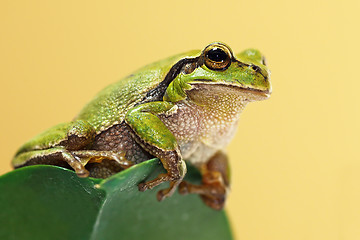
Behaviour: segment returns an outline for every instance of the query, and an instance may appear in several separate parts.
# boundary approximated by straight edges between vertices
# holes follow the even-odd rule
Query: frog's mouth
[[[222,90],[221,92],[225,91],[226,93],[226,88],[229,89],[236,89],[240,95],[244,95],[249,96],[249,100],[257,101],[262,100],[269,98],[271,94],[271,90],[265,90],[257,89],[237,84],[238,83],[215,82],[205,79],[197,79],[189,83],[192,87],[198,88],[200,85],[209,87],[205,87],[210,90],[210,88],[217,88]]]

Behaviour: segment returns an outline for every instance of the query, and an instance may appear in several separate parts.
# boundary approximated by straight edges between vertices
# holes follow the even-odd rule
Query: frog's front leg
[[[178,144],[174,136],[170,131],[158,117],[157,115],[171,111],[175,105],[168,102],[158,102],[151,102],[139,105],[130,110],[127,114],[125,119],[127,124],[130,126],[134,133],[135,140],[147,151],[155,157],[159,158],[167,172],[166,174],[161,174],[156,178],[148,182],[139,184],[139,190],[142,191],[155,187],[163,182],[170,181],[170,188],[162,190],[158,192],[157,197],[159,201],[163,200],[164,198],[172,195],[186,174],[186,165],[181,156]]]
[[[216,210],[221,210],[224,206],[226,198],[227,193],[229,188],[229,171],[227,157],[223,152],[219,151],[208,161],[204,164],[200,166],[200,170],[202,175],[202,185],[195,185],[184,181],[180,184],[179,189],[180,194],[188,194],[190,193],[199,194],[205,204]]]

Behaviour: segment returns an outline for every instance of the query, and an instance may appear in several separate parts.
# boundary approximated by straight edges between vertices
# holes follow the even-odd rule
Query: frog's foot
[[[100,163],[105,159],[112,160],[116,162],[121,168],[126,169],[134,165],[134,163],[125,159],[125,152],[117,152],[107,151],[87,150],[80,150],[78,151],[74,151],[70,152],[77,158],[82,159],[84,166],[88,163]]]
[[[205,204],[214,209],[219,210],[223,209],[225,203],[226,197],[229,188],[229,184],[228,175],[229,177],[228,169],[227,158],[225,154],[221,152],[217,152],[207,163],[202,165],[200,168],[202,175],[202,185],[196,185],[183,181],[179,186],[179,193],[184,195],[187,194],[199,194]]]
[[[85,169],[85,165],[80,158],[74,156],[67,150],[61,147],[55,147],[51,148],[42,150],[35,150],[27,152],[21,153],[14,158],[13,163],[15,168],[24,166],[37,164],[56,165],[62,166],[61,162],[66,162],[76,173],[80,177],[87,177],[89,174],[88,170]]]
[[[175,192],[177,187],[181,182],[181,180],[175,180],[177,181],[172,181],[170,182],[170,186],[169,188],[158,191],[157,196],[158,201],[162,201],[163,200],[167,197],[169,197]]]
[[[139,191],[143,191],[142,192],[155,187],[164,182],[170,181],[170,186],[169,188],[158,191],[157,196],[158,201],[162,201],[163,200],[167,197],[170,197],[175,191],[177,186],[181,183],[182,179],[183,178],[175,179],[167,174],[160,174],[158,177],[150,181],[143,183],[141,183],[138,185]]]
[[[154,188],[155,187],[164,182],[170,181],[170,185],[169,188],[161,190],[157,193],[157,197],[158,201],[162,201],[163,200],[167,197],[169,197],[175,192],[177,187],[182,181],[186,173],[186,165],[184,161],[180,159],[180,162],[173,166],[167,165],[168,169],[168,173],[164,174],[159,174],[158,177],[150,181],[143,183],[138,184],[139,191],[143,191]]]
[[[150,181],[138,184],[138,187],[139,191],[143,192],[149,189],[151,189],[161,184],[161,183],[169,181],[171,179],[169,175],[167,174],[159,174],[158,177]]]
[[[74,170],[76,174],[80,177],[88,177],[89,175],[89,171],[85,169],[84,165],[83,164],[80,160],[80,159],[74,157],[69,151],[65,150],[61,150],[60,152],[63,158]]]
[[[207,181],[206,177],[205,175],[205,179],[203,176],[203,184],[201,185],[195,185],[190,183],[186,181],[181,182],[179,186],[179,193],[183,195],[190,194],[199,194],[205,204],[212,208],[216,210],[220,210],[223,209],[225,202],[227,193],[227,189],[226,187],[221,180],[217,181],[215,179],[217,178],[208,179],[211,181]],[[212,173],[212,175],[218,175],[213,173]]]

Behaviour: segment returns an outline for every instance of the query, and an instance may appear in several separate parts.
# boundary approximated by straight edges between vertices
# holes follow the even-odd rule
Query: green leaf
[[[54,166],[39,165],[21,168],[13,171],[0,177],[0,239],[34,239],[38,240],[45,239],[89,239],[93,240],[122,239],[193,239],[200,240],[223,239],[221,240],[232,239],[230,228],[224,211],[216,211],[203,204],[198,196],[194,195],[181,196],[177,193],[161,202],[156,201],[156,191],[167,186],[163,184],[155,189],[144,192],[138,192],[137,183],[153,178],[164,170],[158,160],[154,159],[134,166],[107,179],[80,178],[72,171]],[[200,177],[197,171],[190,168],[187,175],[187,180],[194,182],[199,181]]]

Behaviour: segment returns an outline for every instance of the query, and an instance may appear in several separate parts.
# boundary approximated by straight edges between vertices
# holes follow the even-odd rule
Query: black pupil
[[[222,62],[226,60],[228,56],[227,55],[222,49],[218,48],[214,48],[210,50],[209,50],[207,54],[207,57],[211,60],[215,62]]]

